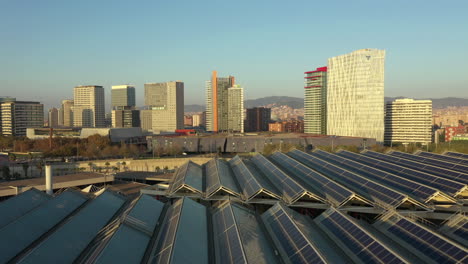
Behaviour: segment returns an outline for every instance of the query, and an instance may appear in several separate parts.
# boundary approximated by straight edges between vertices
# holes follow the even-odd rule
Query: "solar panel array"
[[[323,228],[340,246],[344,248],[346,253],[352,258],[364,263],[406,263],[406,261],[397,254],[391,250],[385,245],[367,232],[361,227],[355,223],[347,216],[334,209],[329,209],[317,218],[315,222],[323,227]]]
[[[91,201],[67,222],[57,230],[49,236],[40,244],[29,252],[25,257],[20,260],[21,263],[44,263],[48,262],[55,263],[71,263],[74,259],[78,258],[81,253],[103,227],[104,228],[117,212],[125,204],[125,199],[121,196],[115,193],[109,191],[105,191]]]
[[[382,216],[377,213],[358,215],[367,221],[356,219],[345,213],[346,207],[338,209],[331,207],[324,212],[313,210],[318,216],[308,216],[310,211],[295,207],[288,207],[280,201],[273,205],[254,206],[230,201],[221,201],[208,210],[204,205],[189,198],[170,199],[164,204],[145,194],[134,201],[110,191],[103,190],[95,195],[68,190],[50,199],[0,228],[0,262],[36,263],[41,262],[68,263],[76,262],[95,263],[275,263],[348,263],[356,262],[377,263],[467,263],[468,218],[462,214],[455,215],[442,224],[440,228],[429,228],[391,210]],[[1,205],[9,200],[0,203],[0,215],[7,211],[7,207]],[[18,210],[22,211],[30,205],[20,202]],[[31,193],[23,193],[26,198]]]
[[[444,155],[454,157],[461,158],[467,160],[468,160],[468,154],[466,154],[455,152],[448,152],[448,151],[444,153]]]
[[[182,187],[187,186],[195,191],[199,193],[203,193],[203,188],[202,169],[200,166],[190,161],[183,165],[176,171],[175,175],[171,184],[171,188],[168,190],[170,194],[174,194],[176,192]]]
[[[454,196],[462,192],[467,188],[466,184],[461,183],[457,182],[430,174],[416,170],[408,168],[395,164],[383,161],[370,157],[354,153],[347,151],[342,151],[336,155],[355,161],[365,164],[384,171],[390,172],[394,174],[408,179],[414,181],[439,189],[441,191]]]
[[[283,257],[287,259],[292,263],[326,263],[322,256],[312,243],[311,243],[309,238],[302,232],[294,222],[294,221],[285,208],[278,203],[262,215],[263,220],[265,224],[269,229],[278,247],[282,249]]]
[[[8,200],[0,203],[0,212],[3,212],[0,215],[0,229],[4,226],[18,218],[52,198],[52,197],[43,192],[39,191],[36,189],[30,189],[20,195],[15,196]]]
[[[212,195],[221,188],[226,188],[227,190],[235,195],[237,195],[239,192],[228,164],[224,161],[219,159],[212,159],[205,165],[206,171],[206,187],[205,192],[208,197]]]
[[[396,164],[402,166],[431,174],[439,177],[444,178],[466,184],[468,183],[468,173],[459,172],[439,167],[419,162],[414,161],[399,157],[380,153],[371,151],[365,151],[363,155],[374,158],[378,160],[384,161]],[[346,151],[345,153],[350,153]]]
[[[143,259],[147,247],[150,241],[165,204],[147,195],[141,195],[129,213],[125,216],[123,221],[118,228],[97,258],[95,262],[102,263],[140,263]],[[131,244],[127,242],[131,240]]]
[[[266,191],[279,199],[281,196],[277,190],[272,186],[264,181],[260,181],[262,176],[257,173],[256,170],[249,168],[250,166],[238,156],[237,156],[229,161],[229,163],[234,173],[236,179],[242,191],[244,200],[248,201],[253,198],[261,191]]]
[[[369,179],[373,180],[390,187],[400,192],[407,194],[417,200],[422,202],[426,202],[440,191],[421,184],[417,182],[411,181],[393,174],[350,160],[341,157],[327,152],[318,150],[311,154],[312,155],[328,161],[341,167],[357,173]]]
[[[468,260],[468,254],[466,249],[454,243],[426,228],[395,213],[394,215],[384,222],[378,222],[374,224],[379,229],[390,235],[395,237],[407,246],[415,250],[422,255],[426,256],[428,261],[430,260],[436,263],[466,263]]]
[[[261,154],[258,154],[251,159],[251,160],[267,177],[271,177],[277,188],[281,191],[284,201],[288,203],[292,203],[294,202],[306,193],[306,190],[294,180],[282,171],[275,165]]]
[[[295,176],[299,180],[306,184],[317,193],[324,199],[330,202],[332,205],[337,207],[343,204],[354,196],[353,192],[341,185],[333,181],[321,174],[313,170],[288,156],[280,152],[275,152],[271,157],[277,164],[281,164],[285,171],[287,171],[291,176]]]
[[[423,163],[438,166],[440,167],[465,173],[468,171],[468,165],[458,164],[446,161],[444,161],[432,158],[424,157],[406,153],[395,151],[391,151],[390,155],[403,158],[414,160]]]
[[[298,150],[293,150],[287,154],[309,167],[322,173],[344,185],[361,195],[372,201],[379,206],[386,207],[384,208],[390,207],[394,208],[400,205],[407,200],[407,196],[397,192],[389,188],[375,182],[369,180],[355,173],[350,172],[323,160]]]
[[[462,214],[456,214],[446,221],[446,223],[441,227],[440,227],[438,231],[455,240],[456,241],[465,245],[468,245],[468,217]]]
[[[247,263],[247,261],[240,238],[231,206],[225,206],[225,207],[215,212],[212,217],[213,221],[214,237],[214,242],[216,249],[216,259],[217,263]]]
[[[453,157],[434,153],[420,151],[416,153],[415,154],[415,155],[423,157],[433,158],[434,159],[446,161],[451,163],[463,165],[468,166],[468,160],[466,159],[461,158],[457,157]]]
[[[84,194],[74,191],[69,190],[64,192],[59,196],[45,202],[21,217],[0,229],[0,263],[5,263],[20,253],[25,248],[38,239],[75,210],[84,203],[85,203],[87,199]]]

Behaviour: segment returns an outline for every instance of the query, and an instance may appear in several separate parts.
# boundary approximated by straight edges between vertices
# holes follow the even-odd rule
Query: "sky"
[[[219,76],[233,75],[244,88],[245,99],[254,99],[273,95],[303,97],[303,82],[304,72],[326,65],[329,58],[364,48],[386,49],[385,76],[385,95],[421,98],[468,97],[468,1],[395,0],[391,1],[376,1],[250,0],[225,1],[203,0],[146,1],[92,0],[69,1],[59,0],[0,0],[0,96],[11,96],[21,100],[33,100],[43,102],[46,107],[59,107],[62,99],[73,98],[73,87],[79,85],[104,85],[106,92],[106,105],[110,104],[111,85],[132,84],[136,87],[137,105],[143,105],[144,83],[180,80],[185,83],[185,104],[205,104],[205,81],[209,80],[211,71],[217,70]]]

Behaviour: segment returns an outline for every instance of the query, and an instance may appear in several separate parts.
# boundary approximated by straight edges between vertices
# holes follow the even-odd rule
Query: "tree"
[[[2,174],[4,179],[8,181],[9,180],[11,179],[10,170],[9,166],[3,166],[1,170],[2,170]]]
[[[108,162],[105,163],[106,169],[106,173],[108,173],[110,168],[110,163]]]
[[[119,171],[120,169],[118,167],[114,166],[113,168],[112,166],[113,173],[115,173]]]
[[[127,169],[126,165],[127,165],[125,161],[124,160],[121,164],[123,167],[124,171],[128,170]]]
[[[12,161],[16,161],[17,158],[15,154],[13,153],[9,153],[9,159]]]
[[[28,173],[29,163],[25,162],[27,163],[23,163],[22,166],[24,173],[24,177],[26,178],[28,177]]]
[[[91,162],[88,163],[88,165],[90,170],[90,172],[95,170],[92,168],[94,168],[94,164]]]
[[[44,168],[43,169],[44,163],[45,162],[41,159],[40,161],[36,163],[36,168],[39,169],[40,173],[40,177],[42,177],[42,173]]]

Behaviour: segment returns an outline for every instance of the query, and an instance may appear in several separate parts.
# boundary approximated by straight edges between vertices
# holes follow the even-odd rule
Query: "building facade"
[[[104,88],[101,86],[92,85],[90,86],[78,86],[74,88],[74,96],[73,117],[73,123],[75,127],[105,127],[105,107]]]
[[[73,113],[74,101],[69,99],[65,99],[67,100],[62,100],[62,105],[59,111],[59,126],[70,127],[74,126],[73,125]]]
[[[56,108],[50,108],[48,112],[48,126],[52,128],[55,128],[59,126],[59,110]]]
[[[216,132],[229,130],[228,123],[229,107],[228,102],[229,94],[228,89],[235,85],[235,77],[231,76],[225,77],[217,77],[217,72],[213,70],[211,80],[206,82],[206,127],[207,131],[212,131]]]
[[[384,136],[384,73],[385,51],[374,49],[361,49],[351,53],[331,58],[328,61],[327,76],[327,135],[349,136],[374,138],[379,142],[383,142]]]
[[[129,109],[125,110],[112,110],[112,127],[115,128],[124,128],[139,127],[141,126],[140,117],[140,111],[135,109]]]
[[[26,128],[38,128],[43,127],[44,123],[44,109],[43,104],[38,102],[22,101],[4,101],[0,103],[1,121],[0,119],[1,134],[5,136],[26,136]]]
[[[205,121],[204,120],[204,115],[202,114],[196,114],[192,115],[192,125],[193,127],[197,127],[204,126]]]
[[[152,110],[151,114],[152,116],[152,132],[174,132],[175,130],[184,128],[184,83],[180,81],[171,81],[173,82],[157,83],[151,83],[145,84],[145,104],[148,109]]]
[[[326,134],[327,124],[326,125],[327,115],[327,67],[320,67],[313,71],[305,72],[304,101],[304,132],[314,134]]]
[[[269,125],[271,118],[271,108],[259,107],[255,107],[253,108],[246,109],[246,120],[245,125],[246,123],[245,131],[247,132],[251,132],[268,131],[269,129],[268,123]]]
[[[117,86],[112,86],[111,95],[111,102],[112,112],[111,110],[112,127],[117,128],[121,128],[140,127],[141,123],[139,110],[136,109],[135,88],[131,85],[119,85]]]
[[[399,143],[430,143],[432,140],[432,100],[398,99],[394,101],[386,104],[385,113],[385,134],[384,141],[386,144]]]
[[[237,132],[244,133],[244,103],[243,88],[239,85],[235,85],[228,89],[228,112],[227,121],[228,119],[227,130],[230,132]]]
[[[454,139],[456,135],[460,135],[465,133],[468,132],[464,125],[460,125],[456,127],[445,127],[445,142],[449,142],[453,140],[453,137]]]
[[[125,109],[134,108],[136,105],[135,91],[135,87],[131,85],[118,85],[116,86],[112,86],[111,95],[111,104],[112,110],[121,110]]]
[[[291,133],[304,133],[304,121],[302,120],[291,120],[287,121],[278,122],[270,123],[269,126],[269,130],[270,132]]]

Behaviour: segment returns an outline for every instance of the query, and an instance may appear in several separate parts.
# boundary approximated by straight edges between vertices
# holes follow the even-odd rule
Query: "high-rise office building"
[[[246,124],[245,131],[248,132],[269,131],[269,125],[271,117],[271,108],[259,107],[256,107],[252,108],[246,109]]]
[[[152,128],[153,132],[174,132],[175,130],[184,128],[184,83],[180,81],[170,81],[172,82],[158,83],[149,83],[145,84],[145,104],[149,110],[151,108],[152,120]]]
[[[237,132],[244,133],[244,105],[243,88],[239,85],[235,85],[232,87],[228,88],[228,110],[227,121],[228,119],[227,130],[230,132]]]
[[[62,100],[62,105],[59,111],[59,126],[70,127],[74,126],[73,125],[73,113],[74,101],[70,99],[65,99],[67,100]]]
[[[140,115],[141,127],[143,131],[152,131],[153,127],[152,126],[152,110],[148,109],[146,109],[140,111]]]
[[[140,110],[132,109],[128,109],[124,110],[112,110],[112,127],[117,128],[123,128],[140,127],[141,124],[140,119]]]
[[[326,125],[327,113],[327,67],[320,67],[313,71],[305,72],[305,80],[304,115],[304,132],[314,134],[326,134],[327,123]]]
[[[111,95],[111,100],[112,112],[111,119],[112,127],[119,128],[140,127],[140,114],[139,110],[135,109],[136,102],[135,97],[135,90],[134,86],[130,85],[119,85],[117,86],[112,86]]]
[[[432,100],[395,99],[395,101],[387,103],[385,109],[385,135],[384,140],[386,144],[399,143],[430,143],[432,140]]]
[[[327,93],[327,134],[331,135],[375,138],[379,142],[383,142],[384,136],[384,71],[385,51],[374,49],[361,49],[351,53],[331,58],[328,60]]]
[[[206,127],[207,131],[213,131],[217,132],[222,131],[227,131],[231,130],[228,125],[228,120],[229,110],[228,101],[229,93],[228,89],[235,85],[235,79],[233,76],[223,77],[217,77],[217,72],[213,70],[211,80],[206,82]]]
[[[22,101],[17,101],[14,99],[12,100],[0,100],[0,107],[1,117],[0,121],[1,133],[2,135],[11,136],[26,136],[26,128],[38,128],[43,127],[44,123],[44,111],[43,104],[38,102]]]
[[[119,85],[117,86],[112,86],[111,95],[111,105],[113,110],[121,110],[128,109],[131,107],[135,108],[136,104],[135,93],[135,87],[131,85]]]
[[[57,108],[50,108],[48,112],[48,126],[52,128],[54,128],[58,127],[59,121],[59,112]]]
[[[104,88],[101,86],[92,85],[90,86],[78,86],[74,88],[74,95],[73,118],[73,123],[75,127],[105,127],[105,109]]]
[[[202,114],[194,114],[192,117],[192,126],[195,127],[204,126],[204,115]]]
[[[12,102],[16,101],[16,98],[8,97],[0,97],[0,135],[3,135],[2,130],[2,107],[1,109],[2,103],[8,102]]]

